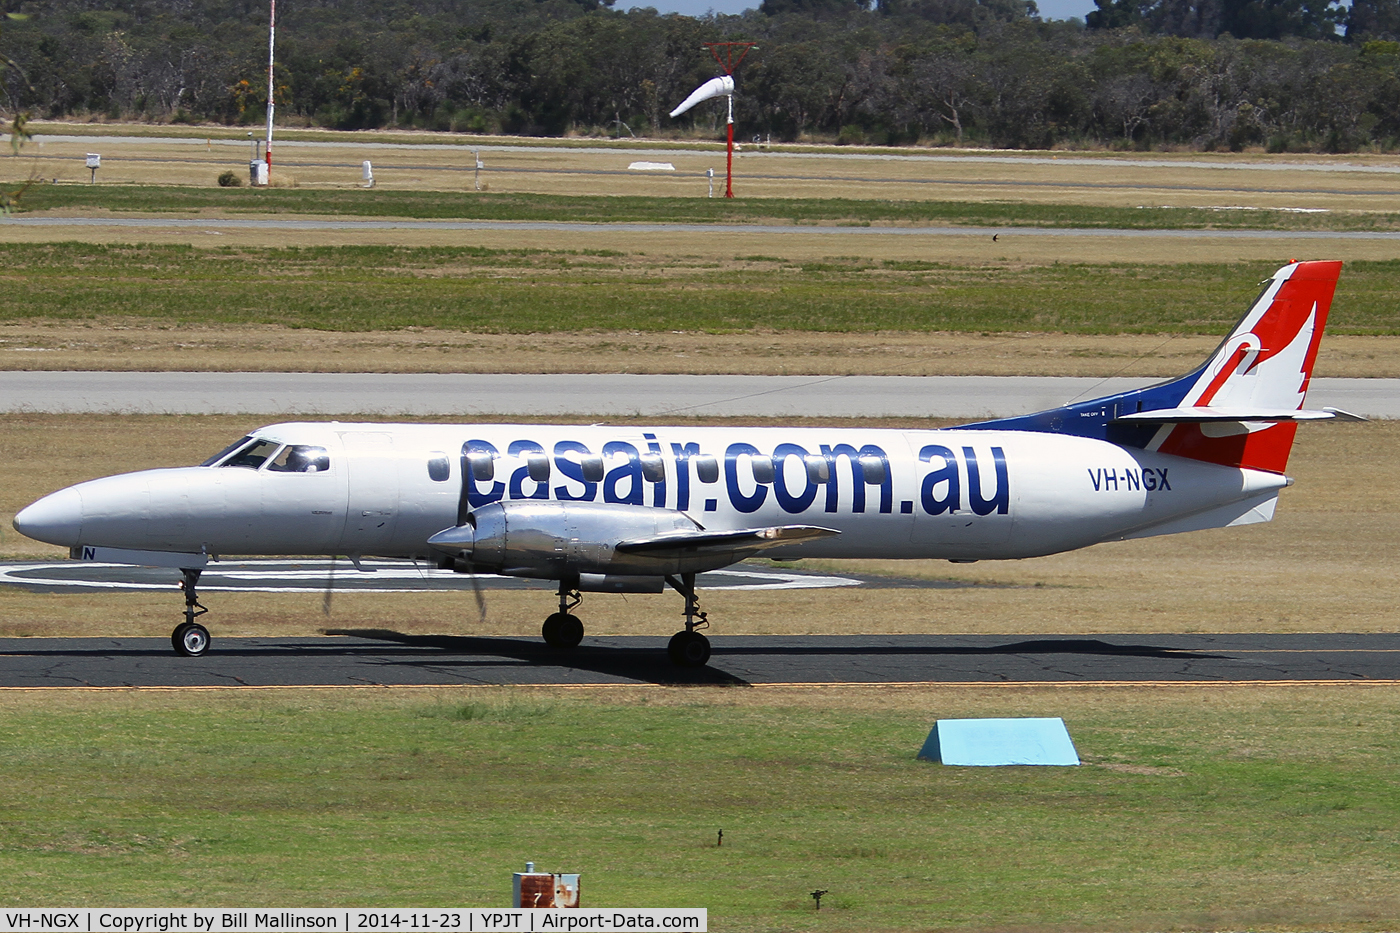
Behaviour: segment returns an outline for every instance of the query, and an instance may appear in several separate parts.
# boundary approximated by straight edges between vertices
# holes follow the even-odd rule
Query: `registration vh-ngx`
[[[182,572],[186,615],[171,636],[176,652],[197,657],[210,645],[195,587],[207,563],[227,557],[314,555],[411,559],[469,574],[497,574],[558,582],[558,609],[543,622],[543,640],[562,651],[579,646],[585,629],[573,612],[583,592],[662,592],[668,584],[684,598],[684,626],[669,642],[669,656],[678,666],[703,666],[711,656],[696,587],[696,576],[752,557],[995,560],[1030,558],[1106,542],[1268,521],[1272,518],[1298,422],[1356,416],[1303,407],[1341,262],[1290,262],[1273,275],[1240,321],[1206,363],[1182,378],[1029,415],[930,430],[800,427],[646,427],[498,424],[281,423],[257,429],[198,466],[148,470],[87,481],[48,495],[18,513],[13,526],[28,537],[70,548],[76,559],[178,568]]]

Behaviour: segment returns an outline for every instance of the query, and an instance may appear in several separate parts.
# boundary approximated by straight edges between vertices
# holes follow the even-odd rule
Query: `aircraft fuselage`
[[[428,537],[463,522],[471,511],[494,502],[529,501],[617,503],[683,512],[708,531],[800,524],[835,529],[840,535],[768,549],[768,557],[999,559],[1036,556],[1147,533],[1194,515],[1242,503],[1267,504],[1287,480],[1275,473],[1227,467],[1081,437],[1013,431],[569,426],[288,423],[264,427],[251,436],[268,441],[266,459],[255,465],[218,465],[132,472],[86,482],[39,500],[17,519],[27,534],[56,544],[228,555],[366,555],[431,559]]]

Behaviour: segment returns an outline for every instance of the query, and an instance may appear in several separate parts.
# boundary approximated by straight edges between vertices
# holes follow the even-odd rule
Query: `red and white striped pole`
[[[733,143],[734,126],[733,105],[733,93],[727,95],[728,105],[727,148],[726,190],[725,198],[733,198],[732,181]]]

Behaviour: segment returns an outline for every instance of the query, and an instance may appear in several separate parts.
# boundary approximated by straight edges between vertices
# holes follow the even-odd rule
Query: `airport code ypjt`
[[[0,910],[0,933],[274,933],[278,931],[331,931],[335,933],[408,933],[436,931],[451,933],[580,933],[584,931],[656,930],[707,933],[707,909],[623,908],[555,909],[406,908],[390,909],[348,908],[229,908],[221,909],[187,908],[156,909],[144,908],[13,909]]]

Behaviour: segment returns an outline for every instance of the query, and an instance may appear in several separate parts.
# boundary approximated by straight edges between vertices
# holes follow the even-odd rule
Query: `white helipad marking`
[[[212,564],[201,577],[200,591],[237,592],[324,593],[327,579],[349,585],[341,593],[391,593],[424,592],[424,588],[384,585],[394,580],[435,581],[461,583],[472,579],[473,575],[385,561],[361,561],[368,571],[363,573],[344,563],[305,561],[288,568],[285,561],[231,563],[226,569]],[[177,590],[179,582],[143,582],[135,580],[104,580],[76,576],[71,572],[78,567],[100,570],[131,570],[130,565],[88,562],[0,563],[0,584],[118,590]],[[837,576],[792,573],[773,570],[728,569],[699,575],[704,588],[712,590],[757,591],[861,586],[861,580]],[[265,586],[268,581],[314,581],[315,585]],[[754,582],[722,583],[724,578],[737,578]],[[482,574],[481,579],[515,579]],[[371,585],[358,585],[363,580]]]

